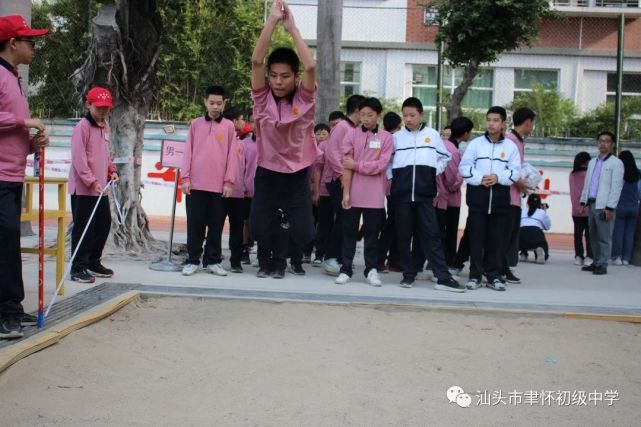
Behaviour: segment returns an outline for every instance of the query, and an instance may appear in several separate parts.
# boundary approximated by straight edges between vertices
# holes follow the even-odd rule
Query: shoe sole
[[[495,287],[491,285],[487,285],[487,288],[492,290],[501,292],[506,290],[506,288],[505,287],[501,288],[495,288]]]
[[[8,333],[0,333],[0,339],[16,339],[24,337],[24,333],[16,331],[12,331]]]
[[[90,270],[88,270],[88,273],[95,277],[100,278],[110,278],[114,276],[113,274],[107,274],[97,273]]]
[[[95,283],[95,279],[90,279],[92,280],[87,279],[83,279],[73,278],[72,276],[71,280],[75,282],[82,283]]]
[[[191,276],[197,273],[199,271],[195,270],[197,271],[189,272],[182,272],[182,275],[185,276]]]
[[[521,284],[521,280],[514,280],[506,279],[507,283],[514,284]]]
[[[451,292],[458,293],[462,293],[466,291],[466,289],[464,288],[456,288],[445,285],[436,284],[435,286],[434,284],[434,289],[438,290]]]
[[[413,284],[407,284],[401,283],[399,286],[403,288],[412,288],[413,286]]]
[[[239,274],[244,273],[244,270],[240,269],[233,269],[232,268],[231,273]]]
[[[468,284],[465,285],[467,290],[476,290],[482,287],[483,286],[482,283],[478,283],[477,285],[476,283],[472,285]]]
[[[227,272],[223,273],[225,274],[217,272],[209,271],[209,273],[220,277],[224,277],[228,275],[228,273]]]
[[[382,286],[382,282],[375,282],[367,281],[367,284],[374,287],[380,287]]]

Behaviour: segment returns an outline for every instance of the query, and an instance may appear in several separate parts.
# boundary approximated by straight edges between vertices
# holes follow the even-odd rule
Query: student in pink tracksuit
[[[101,265],[102,253],[108,237],[111,225],[111,216],[109,202],[106,194],[101,198],[93,218],[82,241],[80,239],[101,193],[110,180],[117,181],[118,177],[115,167],[110,157],[109,146],[110,126],[106,120],[110,110],[113,106],[112,95],[106,88],[94,87],[87,93],[86,104],[89,112],[74,128],[71,141],[71,167],[69,177],[69,191],[71,198],[73,221],[71,254],[80,245],[71,266],[71,280],[86,283],[93,283],[96,277],[113,277],[114,271]]]
[[[254,181],[257,165],[257,156],[256,137],[255,132],[252,132],[243,139],[245,163],[243,180],[245,189],[245,201],[243,249],[243,253],[241,259],[241,264],[250,264],[250,250],[253,245],[253,239],[251,235],[249,222],[252,200],[254,193]]]
[[[309,183],[309,169],[315,162],[319,154],[314,139],[313,132],[316,98],[315,59],[296,26],[292,12],[285,2],[277,0],[272,5],[271,12],[257,41],[252,56],[252,98],[254,102],[253,114],[256,126],[258,156],[255,180],[255,192],[250,216],[251,230],[259,245],[268,248],[263,254],[271,253],[271,258],[259,255],[259,270],[256,277],[284,278],[287,250],[287,241],[279,242],[280,229],[287,229],[297,245],[303,246],[314,238],[311,193]],[[288,48],[278,48],[272,51],[265,62],[272,34],[280,22],[291,36],[298,52]],[[299,73],[302,61],[303,73]]]
[[[588,207],[580,205],[580,199],[583,189],[588,166],[591,159],[590,153],[585,152],[578,152],[574,158],[573,169],[569,176],[569,185],[572,210],[572,217],[574,225],[574,231],[575,265],[591,265],[593,257],[590,242],[590,238],[588,222]],[[584,240],[585,242],[585,252],[584,249]]]
[[[193,275],[199,270],[200,258],[203,251],[202,246],[206,228],[207,233],[202,264],[210,273],[220,276],[226,276],[227,272],[222,266],[221,238],[224,209],[224,198],[232,197],[236,176],[236,153],[233,149],[236,133],[233,123],[222,116],[225,104],[223,87],[211,86],[205,92],[204,104],[207,110],[206,115],[191,121],[181,168],[182,180],[182,190],[186,195],[188,260],[182,271],[182,275]]]
[[[366,98],[359,107],[361,126],[353,130],[345,140],[344,149],[343,204],[343,238],[341,260],[341,272],[334,282],[341,285],[348,282],[353,274],[352,265],[356,247],[356,242],[361,216],[363,221],[365,269],[364,273],[368,284],[381,287],[381,282],[376,269],[378,262],[378,238],[382,227],[385,214],[384,208],[387,188],[387,169],[391,158],[393,147],[392,135],[384,129],[379,129],[378,122],[382,112],[382,105],[377,98]]]
[[[223,226],[225,216],[229,221],[229,246],[231,253],[230,261],[232,273],[242,273],[243,269],[241,264],[243,247],[243,233],[245,212],[246,210],[244,176],[245,172],[245,156],[244,151],[245,145],[242,139],[236,137],[233,144],[232,149],[234,152],[235,169],[236,173],[231,197],[224,199],[224,209]],[[244,116],[238,107],[232,107],[224,112],[224,117],[233,122],[235,129],[237,133],[242,132],[245,126]]]
[[[459,222],[461,202],[461,187],[463,179],[458,169],[461,158],[458,146],[462,142],[466,142],[469,138],[474,126],[473,122],[467,117],[459,117],[454,119],[449,127],[451,135],[443,142],[451,157],[444,172],[436,177],[438,194],[435,200],[436,213],[444,249],[445,259],[449,267],[453,267],[455,262],[457,243],[457,235]]]
[[[47,34],[49,30],[31,29],[20,15],[0,16],[0,147],[0,227],[0,288],[0,339],[11,339],[23,337],[22,326],[34,325],[38,322],[35,316],[25,313],[21,303],[24,297],[20,248],[20,225],[21,203],[27,156],[49,143],[43,123],[38,119],[31,118],[26,96],[26,89],[22,87],[17,68],[19,64],[30,64],[35,56],[35,37]],[[30,129],[38,130],[38,134],[32,137],[28,134]]]

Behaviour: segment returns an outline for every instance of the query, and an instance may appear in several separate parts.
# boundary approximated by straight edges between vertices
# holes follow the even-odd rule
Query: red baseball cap
[[[87,102],[94,105],[98,107],[113,107],[113,101],[112,96],[109,90],[105,88],[96,86],[90,89],[87,94]]]
[[[47,34],[50,30],[42,29],[32,29],[23,17],[18,15],[12,15],[8,16],[0,16],[0,42],[8,40],[12,38],[25,37],[32,37],[41,36]]]

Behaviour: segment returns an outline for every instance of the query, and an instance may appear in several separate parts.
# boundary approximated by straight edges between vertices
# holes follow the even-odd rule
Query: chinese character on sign
[[[614,401],[618,401],[619,399],[619,394],[617,390],[607,390],[604,392],[603,399],[604,401],[608,402],[608,406],[612,406]]]

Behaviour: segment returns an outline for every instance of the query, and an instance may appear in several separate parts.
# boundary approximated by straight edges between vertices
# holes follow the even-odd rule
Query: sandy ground
[[[641,325],[550,317],[501,314],[475,314],[394,307],[369,307],[176,298],[145,299],[129,306],[105,320],[73,334],[54,346],[19,362],[0,375],[0,412],[3,426],[46,425],[496,425],[638,425],[641,379],[639,364]],[[610,407],[605,395],[596,405],[588,400],[587,405],[559,406],[557,391],[592,393],[617,389],[618,397]],[[508,399],[510,392],[553,391],[554,401],[516,404]],[[455,384],[471,395],[471,406],[465,409],[447,401],[446,390]],[[479,405],[478,391],[502,392],[505,402],[492,406]]]

